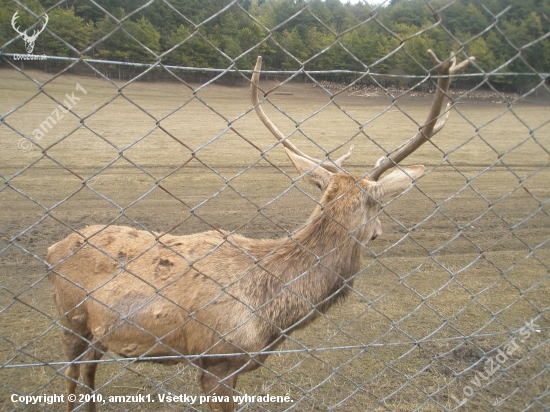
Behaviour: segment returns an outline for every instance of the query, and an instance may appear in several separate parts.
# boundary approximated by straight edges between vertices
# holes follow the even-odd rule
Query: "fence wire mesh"
[[[5,410],[59,410],[66,399],[65,383],[78,381],[76,408],[84,410],[85,394],[105,410],[209,410],[197,380],[213,380],[216,396],[235,395],[235,410],[549,410],[550,206],[550,124],[547,64],[531,57],[548,53],[548,17],[535,11],[524,18],[527,36],[512,39],[508,17],[518,5],[501,6],[502,2],[423,1],[419,9],[432,23],[416,25],[387,19],[419,1],[375,5],[308,2],[222,0],[199,4],[165,0],[126,4],[85,0],[78,2],[2,2],[0,201],[0,400]],[[453,50],[460,60],[477,55],[466,72],[455,77],[448,95],[453,104],[446,128],[403,163],[426,165],[426,173],[362,225],[346,228],[347,238],[335,247],[337,254],[350,245],[361,257],[359,268],[343,275],[327,263],[334,250],[318,253],[302,234],[315,224],[311,212],[320,205],[321,193],[300,179],[281,146],[257,119],[248,88],[256,55],[263,54],[266,63],[260,81],[262,105],[286,137],[310,155],[335,160],[356,146],[344,168],[360,181],[380,157],[391,154],[422,127],[436,88],[437,76],[425,54],[430,47],[443,59]],[[275,346],[266,334],[274,325],[254,329],[251,324],[285,298],[291,303],[277,307],[274,317],[282,320],[303,312],[318,319],[290,334],[301,318],[275,331],[284,338]],[[287,278],[301,262],[290,259],[276,273],[268,263],[282,249],[295,247],[311,266]],[[74,306],[56,312],[47,276],[53,276],[65,289],[58,301],[75,300]],[[46,262],[47,248],[71,234],[69,248],[54,262]],[[475,30],[454,27],[459,6],[472,13],[468,22],[487,22]],[[372,242],[360,242],[360,234],[379,217],[384,233]],[[94,391],[72,373],[78,364],[83,376],[99,364]],[[313,302],[309,297],[327,280],[320,276],[333,277],[338,285]],[[177,21],[175,33],[151,23],[161,15]],[[272,295],[256,306],[251,297],[271,290]],[[206,240],[178,237],[213,230]],[[328,310],[323,307],[345,291],[346,297]],[[190,305],[201,294],[208,295],[202,307]],[[240,333],[248,334],[250,346],[239,346]],[[315,275],[319,277],[300,292],[299,284]],[[244,358],[261,367],[235,377],[250,365]],[[250,251],[262,244],[267,248],[260,257]],[[486,46],[501,43],[498,56]],[[261,268],[268,276],[250,280]]]

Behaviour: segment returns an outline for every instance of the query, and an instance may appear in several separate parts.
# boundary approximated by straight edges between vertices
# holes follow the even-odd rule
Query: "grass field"
[[[405,163],[427,165],[427,172],[410,191],[384,207],[381,218],[384,233],[364,252],[364,266],[348,299],[308,327],[296,333],[259,370],[241,376],[236,389],[249,395],[290,395],[293,403],[240,405],[247,410],[354,410],[439,411],[457,407],[455,399],[468,401],[463,410],[536,411],[550,409],[550,331],[550,167],[550,113],[548,101],[527,98],[511,106],[463,99],[431,146],[426,144]],[[194,92],[182,84],[136,82],[121,90],[102,79],[64,75],[46,84],[39,94],[37,84],[13,69],[1,69],[0,131],[0,410],[62,410],[62,405],[21,406],[10,401],[12,394],[63,394],[62,365],[43,365],[63,361],[44,261],[47,247],[84,225],[113,223],[184,235],[218,227],[255,238],[284,236],[298,227],[312,211],[320,194],[300,181],[292,188],[296,173],[280,147],[251,110],[248,87],[211,85]],[[328,94],[307,84],[289,83],[275,89],[269,97],[282,111],[266,105],[265,110],[285,134],[297,129],[292,142],[313,156],[322,157],[324,149],[336,158],[355,145],[354,153],[345,166],[352,174],[365,174],[386,150],[392,150],[414,134],[425,119],[431,100],[404,96],[393,103],[388,97],[363,97],[343,92],[331,104]],[[97,384],[102,396],[165,393],[200,395],[193,367],[181,364],[169,367],[146,363],[110,362],[99,366]],[[35,141],[46,151],[21,139],[30,136],[72,92],[75,97],[72,111],[85,119],[66,113]],[[184,410],[186,404],[107,403],[99,410]],[[512,339],[519,346],[494,374],[487,375],[488,362]],[[534,318],[541,331],[519,341],[518,329]],[[29,71],[25,74],[42,82],[50,78],[46,73]],[[204,405],[195,404],[187,410],[206,410]],[[277,87],[276,82],[265,82],[264,89]]]

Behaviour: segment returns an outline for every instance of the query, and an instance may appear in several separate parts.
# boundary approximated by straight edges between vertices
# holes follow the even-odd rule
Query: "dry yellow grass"
[[[459,399],[486,360],[528,320],[538,316],[542,332],[531,336],[502,368],[469,400],[465,410],[485,411],[498,403],[498,410],[517,411],[535,403],[531,411],[549,408],[548,310],[550,303],[550,228],[549,109],[545,102],[519,102],[510,109],[499,103],[466,101],[454,112],[432,146],[423,147],[406,162],[426,164],[428,172],[414,189],[386,206],[381,217],[384,234],[364,250],[364,270],[358,274],[351,297],[309,327],[293,335],[280,349],[291,352],[269,357],[265,367],[242,377],[237,390],[249,394],[291,394],[294,404],[262,405],[269,410],[283,410],[298,403],[296,410],[415,410],[438,411],[457,406],[451,395]],[[298,228],[312,210],[318,193],[301,183],[282,195],[296,175],[283,151],[251,111],[248,88],[211,85],[195,93],[180,84],[136,82],[120,90],[102,79],[64,75],[45,85],[37,96],[37,85],[14,70],[0,70],[1,93],[0,114],[12,111],[0,126],[0,286],[0,365],[65,361],[58,345],[58,330],[51,325],[54,317],[43,261],[46,247],[86,224],[140,224],[151,230],[187,234],[217,226],[253,237],[276,237]],[[320,113],[315,113],[329,102],[328,94],[304,84],[285,84],[270,98],[287,116],[267,106],[268,113],[286,134],[300,126],[292,139],[302,149],[320,157],[323,149],[339,157],[353,143],[356,147],[347,169],[356,174],[366,173],[383,151],[393,149],[415,133],[427,113],[430,100],[405,98],[392,105],[390,99],[340,95]],[[171,367],[113,362],[99,367],[99,392],[105,396],[166,391],[199,395],[192,367],[182,365]],[[0,368],[0,401],[11,410],[10,393],[63,393],[63,381],[56,373],[60,366]],[[37,142],[47,151],[17,149],[22,137],[12,129],[30,136],[58,105],[47,94],[61,102],[72,92],[80,99],[72,110],[85,119],[81,128],[76,117],[68,113]],[[160,404],[120,405],[155,411]],[[44,82],[50,75],[31,71],[28,75]],[[117,405],[104,405],[103,410],[119,410]],[[161,405],[179,411],[182,405]],[[269,89],[277,85],[271,81],[262,87]],[[75,89],[78,82],[87,94]],[[252,404],[246,410],[261,410]],[[45,407],[59,411],[59,405]]]

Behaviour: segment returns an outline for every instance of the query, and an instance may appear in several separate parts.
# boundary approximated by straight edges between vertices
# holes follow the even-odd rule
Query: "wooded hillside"
[[[56,7],[57,0],[38,1],[32,0],[24,4],[38,16],[45,12],[50,16],[47,28],[37,39],[34,54],[76,57],[80,56],[113,61],[152,63],[160,60],[163,64],[202,68],[227,68],[235,60],[235,68],[252,69],[256,55],[263,54],[265,70],[297,70],[304,61],[306,70],[340,70],[365,71],[367,67],[379,74],[425,74],[423,67],[430,67],[425,50],[431,48],[440,56],[446,56],[449,50],[459,50],[462,44],[467,55],[476,55],[476,65],[469,70],[476,72],[523,73],[549,72],[550,63],[550,44],[548,40],[550,8],[550,0],[448,0],[434,0],[429,3],[441,19],[440,24],[425,0],[394,0],[383,8],[366,4],[344,4],[338,0],[238,0],[179,0],[155,1],[144,7],[144,0],[100,0],[96,1],[104,10],[85,0],[69,0]],[[0,44],[3,52],[25,53],[24,44],[12,28],[11,21],[14,11],[19,10],[18,24],[24,30],[37,22],[35,16],[8,0],[0,0]],[[541,82],[540,76],[499,76],[493,74],[490,81],[498,87],[518,87]],[[345,81],[343,74],[323,74],[324,79]],[[57,71],[67,63],[57,62]],[[494,18],[510,6],[509,10]]]

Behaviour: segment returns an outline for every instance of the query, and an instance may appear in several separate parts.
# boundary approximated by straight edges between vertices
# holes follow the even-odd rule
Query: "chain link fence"
[[[165,286],[149,283],[132,264],[149,259],[148,252],[161,245],[174,252],[156,266],[155,279],[170,271],[179,254],[175,245],[183,236],[223,228],[226,234],[248,236],[252,245],[262,239],[280,239],[307,248],[295,240],[320,200],[320,191],[299,179],[281,146],[256,118],[249,91],[252,62],[262,53],[270,65],[261,74],[262,105],[287,138],[309,154],[335,161],[354,145],[356,150],[345,166],[350,174],[363,178],[379,158],[393,152],[422,127],[436,88],[437,75],[414,50],[454,51],[464,60],[472,49],[482,53],[464,74],[457,75],[448,94],[454,103],[445,129],[404,163],[426,165],[426,174],[409,190],[383,205],[378,215],[384,233],[371,243],[357,243],[362,265],[334,294],[345,290],[347,297],[326,312],[307,301],[317,320],[292,334],[282,329],[284,343],[249,354],[262,366],[240,376],[234,393],[236,410],[499,410],[549,410],[550,206],[550,129],[548,72],[538,69],[526,55],[548,45],[548,30],[521,43],[510,39],[506,18],[514,6],[479,5],[489,24],[473,34],[459,35],[449,28],[458,1],[427,2],[421,6],[433,22],[413,31],[389,25],[384,18],[399,2],[355,10],[355,22],[343,27],[318,14],[319,2],[288,3],[292,14],[260,19],[258,9],[281,2],[212,1],[217,11],[190,18],[182,2],[146,1],[123,13],[101,2],[90,0],[79,3],[5,3],[13,26],[2,27],[0,155],[0,400],[3,410],[59,410],[64,407],[66,374],[71,365],[98,365],[95,391],[85,397],[85,383],[78,383],[76,407],[83,410],[85,400],[96,400],[101,410],[209,410],[196,376],[215,376],[206,366],[215,348],[188,353],[140,352],[130,341],[120,357],[97,345],[98,357],[85,354],[69,362],[61,349],[62,321],[50,295],[48,275],[64,271],[46,261],[47,248],[73,233],[89,233],[97,225],[132,227],[149,239],[141,247],[127,241],[122,257],[103,247],[89,237],[83,243],[121,268],[113,279],[88,291],[83,302],[94,301],[101,317],[108,308],[127,324],[153,338],[153,346],[166,348],[173,329],[156,336],[138,320],[153,301],[141,299],[110,308],[93,294],[117,277],[133,276],[156,290],[154,297],[178,300]],[[101,35],[81,45],[55,22],[55,13],[84,6],[104,16]],[[159,6],[182,20],[181,34],[159,50],[133,24]],[[230,13],[236,13],[259,30],[260,37],[236,52],[205,29]],[[332,38],[307,55],[293,46],[291,26],[305,17],[315,22],[318,33]],[[391,49],[365,61],[353,47],[352,38],[368,28],[389,36]],[[481,38],[500,36],[509,53],[496,68],[484,69]],[[221,55],[218,66],[171,64],[171,55],[207,55]],[[137,50],[106,59],[94,54],[108,43],[113,51],[128,38]],[[31,41],[38,50],[47,35],[64,53],[41,55],[29,50]],[[232,333],[203,322],[199,311],[188,316],[204,326],[204,338],[214,331],[226,342]],[[26,32],[12,11],[34,22]],[[188,360],[171,366],[142,361],[145,355],[157,362]],[[330,57],[335,67],[327,71],[321,63]],[[285,284],[280,294],[294,290],[292,282]],[[197,263],[222,246],[214,245]],[[239,268],[241,277],[254,269]],[[424,38],[437,32],[435,43]],[[549,27],[545,14],[536,17]],[[232,283],[221,290],[230,295]],[[232,385],[224,380],[218,391]],[[351,240],[361,228],[352,228]]]

